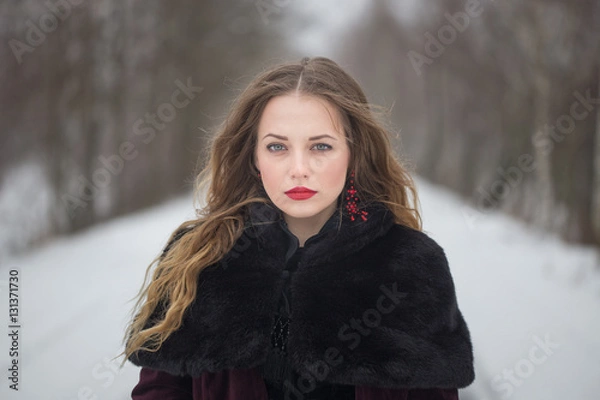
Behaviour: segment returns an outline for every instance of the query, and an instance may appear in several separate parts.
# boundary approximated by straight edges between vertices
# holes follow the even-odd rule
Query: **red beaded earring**
[[[260,178],[261,178],[261,175],[260,170],[257,174],[257,177]]]
[[[360,216],[363,221],[366,221],[367,219],[368,212],[362,210],[358,211],[357,203],[359,200],[356,195],[357,191],[354,187],[354,171],[352,171],[350,175],[349,187],[346,191],[346,208],[350,217],[351,221],[355,221],[356,217]]]

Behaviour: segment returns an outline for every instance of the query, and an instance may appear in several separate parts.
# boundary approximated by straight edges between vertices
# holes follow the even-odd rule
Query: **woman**
[[[125,353],[130,361],[142,367],[139,382],[133,390],[132,399],[240,399],[247,400],[290,399],[458,399],[457,388],[468,386],[474,379],[472,350],[468,328],[457,306],[453,282],[443,249],[422,231],[414,182],[392,153],[386,130],[376,121],[360,86],[333,61],[320,57],[274,67],[255,78],[237,100],[212,143],[209,160],[198,179],[198,191],[207,186],[205,205],[196,219],[179,225],[159,259],[150,284],[140,294],[137,313],[128,329]]]

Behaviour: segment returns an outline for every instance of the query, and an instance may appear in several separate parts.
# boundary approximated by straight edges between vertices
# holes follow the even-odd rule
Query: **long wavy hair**
[[[394,215],[395,222],[422,231],[422,222],[418,207],[419,203],[414,181],[394,153],[390,141],[390,131],[376,117],[375,107],[369,104],[359,84],[335,62],[323,56],[275,66],[256,76],[234,102],[229,113],[212,139],[207,162],[198,174],[194,186],[195,200],[204,207],[198,208],[196,219],[183,222],[173,233],[168,241],[171,245],[149,265],[133,311],[133,317],[127,329],[124,341],[126,359],[139,350],[156,351],[169,336],[181,326],[184,314],[197,295],[199,274],[209,265],[216,263],[228,253],[242,234],[248,205],[255,202],[271,203],[262,187],[254,161],[259,121],[267,103],[274,97],[297,92],[326,100],[340,111],[344,132],[350,148],[350,159],[348,171],[355,170],[354,185],[361,203],[376,201],[384,203]],[[156,309],[164,309],[159,316],[154,315]],[[154,265],[156,265],[149,284],[148,278]]]

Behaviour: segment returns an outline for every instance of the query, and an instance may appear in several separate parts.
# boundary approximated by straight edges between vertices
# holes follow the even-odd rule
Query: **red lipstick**
[[[286,195],[294,200],[304,200],[309,198],[318,192],[301,186],[297,186],[285,192]]]

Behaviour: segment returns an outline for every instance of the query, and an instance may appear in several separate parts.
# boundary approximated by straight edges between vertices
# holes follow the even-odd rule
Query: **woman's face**
[[[273,98],[267,103],[259,123],[255,161],[267,194],[276,207],[282,211],[286,222],[312,222],[320,228],[335,211],[338,196],[344,188],[350,156],[350,151],[344,134],[340,117],[337,110],[327,101],[313,96],[290,94]],[[292,193],[296,187],[299,193]]]

